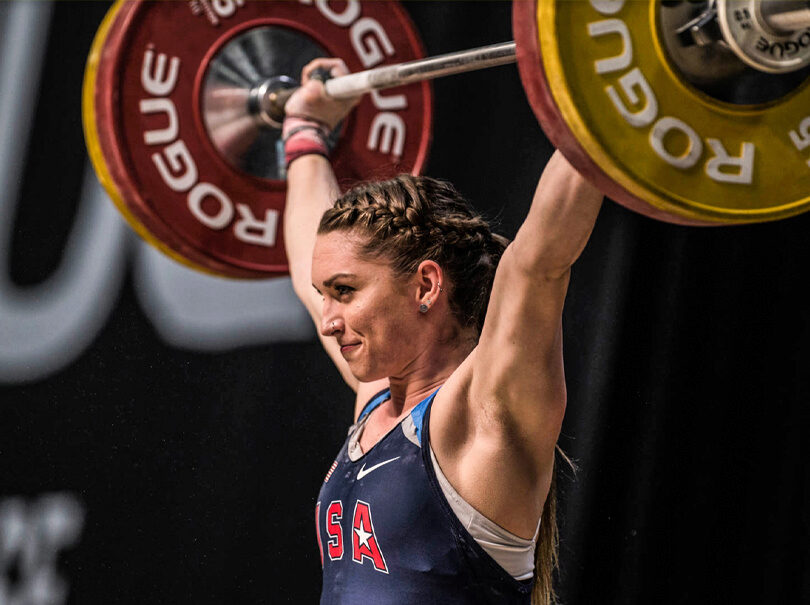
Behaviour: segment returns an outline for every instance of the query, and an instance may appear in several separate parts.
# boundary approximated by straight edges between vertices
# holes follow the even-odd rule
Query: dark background
[[[770,224],[728,228],[687,228],[656,222],[607,202],[588,246],[574,270],[564,318],[569,405],[560,445],[577,461],[577,473],[563,469],[561,487],[561,596],[568,605],[600,603],[810,603],[808,405],[810,401],[807,282],[810,275],[809,214]],[[351,420],[351,395],[315,341],[265,344],[217,354],[186,351],[165,344],[138,304],[128,275],[111,318],[78,360],[38,382],[0,384],[0,497],[21,496],[30,501],[47,492],[72,492],[85,507],[84,530],[77,543],[59,554],[58,570],[69,585],[68,603],[314,603],[320,590],[318,551],[313,528],[314,497]],[[14,227],[8,275],[18,287],[32,286],[47,278],[59,263],[74,214],[86,158],[81,126],[80,82],[92,37],[109,5],[103,2],[60,2],[55,4],[41,90]],[[435,81],[435,130],[427,174],[449,179],[511,237],[521,222],[537,179],[552,150],[525,100],[515,66]],[[406,2],[429,55],[512,39],[510,3]],[[17,573],[13,565],[5,573],[13,586]]]

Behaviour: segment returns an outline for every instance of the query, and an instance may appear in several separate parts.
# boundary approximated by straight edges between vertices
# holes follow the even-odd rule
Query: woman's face
[[[396,276],[386,261],[366,260],[360,257],[360,239],[353,233],[337,231],[317,236],[313,254],[312,271],[313,284],[323,297],[321,332],[325,337],[334,337],[353,375],[362,382],[400,375],[407,370],[408,363],[413,360],[419,343],[418,306],[418,283]]]

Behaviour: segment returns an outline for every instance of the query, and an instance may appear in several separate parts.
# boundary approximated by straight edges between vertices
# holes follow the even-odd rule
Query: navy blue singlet
[[[454,514],[441,490],[430,458],[428,423],[435,392],[416,406],[408,416],[359,459],[352,461],[349,456],[349,443],[358,426],[353,427],[347,440],[325,478],[316,507],[316,527],[323,568],[323,587],[320,605],[352,604],[396,605],[529,604],[533,581],[516,581],[479,546]],[[391,395],[386,390],[372,399],[361,414],[359,422]]]

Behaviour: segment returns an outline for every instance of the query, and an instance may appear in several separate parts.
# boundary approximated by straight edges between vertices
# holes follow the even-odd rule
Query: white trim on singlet
[[[525,539],[515,535],[484,516],[458,494],[442,471],[431,447],[430,448],[431,460],[442,491],[450,506],[462,524],[481,547],[516,580],[527,580],[533,577],[534,571],[535,546],[539,533],[541,520],[539,520],[533,539]]]

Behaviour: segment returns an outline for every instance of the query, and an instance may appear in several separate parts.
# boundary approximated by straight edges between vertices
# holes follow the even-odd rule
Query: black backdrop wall
[[[0,158],[3,191],[0,205],[0,603],[313,603],[321,585],[313,524],[314,497],[351,420],[351,394],[331,367],[285,284],[252,288],[187,274],[140,246],[94,196],[81,130],[80,87],[86,53],[108,3],[0,3]],[[808,337],[809,216],[749,227],[698,229],[658,223],[606,202],[586,252],[575,267],[564,317],[569,406],[561,444],[577,462],[579,471],[562,473],[562,593],[564,603],[810,603],[810,507]],[[539,173],[552,152],[525,100],[515,67],[504,67],[435,82],[435,130],[427,174],[449,178],[511,236],[521,221]],[[506,3],[418,2],[406,4],[430,55],[511,39],[510,5]],[[12,50],[42,55],[42,79],[33,67],[14,73]],[[99,265],[93,289],[75,276],[94,264]],[[31,121],[11,101],[30,95]],[[26,22],[20,6],[39,15]],[[810,175],[784,175],[809,182]]]

